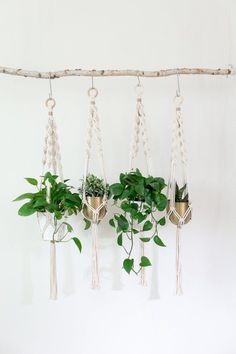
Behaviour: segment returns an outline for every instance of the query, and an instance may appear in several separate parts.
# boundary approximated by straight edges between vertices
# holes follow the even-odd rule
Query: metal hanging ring
[[[46,101],[45,104],[48,109],[53,109],[54,108],[56,104],[56,100],[53,98],[49,97]]]

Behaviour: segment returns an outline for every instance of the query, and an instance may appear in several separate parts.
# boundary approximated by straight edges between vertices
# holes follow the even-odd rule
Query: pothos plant
[[[134,242],[137,237],[144,243],[153,242],[158,246],[165,247],[165,245],[159,236],[159,226],[163,226],[166,222],[165,217],[158,217],[158,212],[163,212],[167,206],[167,198],[163,191],[166,186],[164,179],[160,177],[143,176],[137,168],[136,171],[120,174],[119,183],[115,183],[110,186],[109,191],[110,196],[114,201],[119,210],[115,213],[113,218],[109,220],[110,225],[116,230],[117,236],[117,242],[119,246],[123,247],[126,257],[123,262],[123,267],[129,275],[131,271],[138,274],[143,267],[151,266],[151,262],[146,256],[142,256],[137,265],[135,262],[133,255]]]
[[[34,193],[31,192],[25,193],[16,198],[14,201],[28,200],[20,208],[17,213],[21,216],[29,216],[38,213],[45,213],[47,212],[53,215],[54,231],[53,237],[57,233],[62,226],[66,226],[67,230],[63,238],[64,238],[73,231],[73,227],[67,222],[63,220],[74,214],[77,214],[81,211],[82,203],[79,193],[72,192],[73,188],[66,183],[70,180],[58,181],[58,176],[48,172],[43,176],[41,178],[41,182],[34,178],[25,178],[28,183],[36,187],[37,191]],[[80,241],[77,237],[73,237],[67,241],[73,240],[80,251],[82,250],[82,245]],[[48,199],[48,191],[50,196]]]

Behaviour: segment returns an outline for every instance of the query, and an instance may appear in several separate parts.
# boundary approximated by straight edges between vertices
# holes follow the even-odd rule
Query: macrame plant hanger
[[[192,214],[192,206],[190,196],[187,171],[187,156],[186,145],[184,136],[183,121],[181,107],[183,102],[183,98],[180,93],[179,74],[177,74],[177,82],[178,86],[174,100],[175,104],[175,116],[173,121],[171,151],[171,159],[170,176],[168,184],[167,196],[169,201],[167,211],[168,216],[171,222],[176,225],[176,295],[182,295],[183,291],[182,286],[182,275],[181,252],[181,229],[183,225],[190,221]],[[176,202],[177,170],[178,166],[182,176],[182,186],[185,186],[184,196],[187,197],[187,201]]]
[[[88,95],[90,99],[90,107],[88,123],[88,129],[86,147],[86,151],[85,166],[83,184],[83,213],[84,217],[92,222],[92,288],[95,289],[100,287],[99,267],[98,256],[98,224],[100,220],[104,217],[107,211],[107,191],[99,202],[94,198],[89,199],[86,195],[85,184],[86,186],[86,179],[89,173],[89,166],[91,158],[91,152],[93,136],[96,140],[96,144],[101,171],[104,183],[105,191],[107,183],[106,179],[104,159],[103,152],[102,140],[99,115],[98,115],[96,103],[96,98],[98,94],[98,90],[93,86],[93,76],[92,79],[92,87],[88,91]]]
[[[134,162],[137,157],[139,150],[139,146],[140,140],[142,140],[145,160],[146,164],[146,170],[148,175],[151,175],[152,164],[149,144],[147,131],[146,124],[146,120],[144,111],[144,107],[142,99],[144,90],[144,88],[141,84],[138,76],[138,83],[136,87],[136,92],[137,96],[136,101],[136,113],[134,118],[133,135],[131,144],[130,159],[130,171],[134,171]],[[147,284],[145,268],[143,267],[140,272],[140,286],[146,286]],[[140,239],[139,243],[140,247],[140,258],[145,255],[145,247],[144,243]]]
[[[63,176],[61,160],[60,149],[58,138],[56,125],[53,113],[56,103],[55,99],[52,96],[51,78],[49,78],[50,91],[49,96],[45,103],[48,110],[48,121],[46,129],[45,144],[44,148],[43,161],[42,160],[43,166],[42,177],[46,172],[50,172],[54,175],[58,175],[59,180],[62,182],[63,180]],[[57,299],[57,283],[56,260],[56,242],[60,242],[66,235],[66,227],[63,223],[64,219],[61,220],[59,226],[55,219],[52,213],[47,212],[45,213],[38,213],[38,219],[42,234],[43,240],[50,241],[50,299],[55,300]],[[47,202],[50,202],[50,186],[48,183],[47,188]]]

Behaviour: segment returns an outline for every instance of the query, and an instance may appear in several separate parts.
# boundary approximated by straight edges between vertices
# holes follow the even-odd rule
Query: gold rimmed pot
[[[176,211],[182,219],[185,215],[189,207],[189,202],[175,202],[175,207]],[[173,224],[178,225],[179,223],[179,218],[172,212],[169,217],[170,220]],[[184,221],[184,224],[186,224],[191,220],[192,216],[192,212],[191,209]],[[170,208],[170,201],[168,201],[168,205],[167,210],[169,214]]]
[[[89,207],[90,205],[93,209],[97,210],[103,203],[103,197],[87,196],[86,198],[87,202],[89,205],[84,204],[83,207],[83,214],[85,218],[91,221],[94,221],[96,218],[96,216],[93,210]],[[100,220],[104,218],[106,214],[107,210],[105,205],[99,210],[98,215],[98,220]]]

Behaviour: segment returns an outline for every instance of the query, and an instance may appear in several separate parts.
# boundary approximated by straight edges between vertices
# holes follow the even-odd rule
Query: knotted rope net
[[[88,122],[88,128],[86,144],[86,153],[84,174],[83,183],[83,204],[91,211],[93,216],[92,219],[92,288],[99,288],[100,284],[99,268],[98,255],[98,224],[100,220],[99,216],[100,212],[103,208],[107,209],[107,193],[103,194],[102,203],[95,209],[88,201],[85,188],[87,176],[88,176],[90,163],[93,138],[95,138],[95,147],[97,148],[98,158],[99,161],[105,189],[106,190],[107,181],[106,179],[104,159],[102,142],[102,138],[100,126],[100,121],[96,104],[96,98],[98,94],[98,90],[93,87],[88,90],[88,95],[90,99],[90,106]]]
[[[56,123],[54,118],[53,111],[57,102],[51,97],[46,100],[46,106],[48,110],[48,122],[46,128],[45,144],[43,152],[43,158],[42,165],[43,163],[42,176],[46,172],[50,172],[55,175],[58,175],[60,181],[63,182],[63,176],[61,159],[60,148],[58,138]],[[56,301],[57,297],[57,283],[56,260],[56,243],[62,240],[65,236],[66,232],[66,228],[63,223],[64,219],[60,220],[60,224],[59,225],[52,213],[46,212],[44,213],[38,213],[38,218],[39,224],[41,228],[43,240],[50,241],[50,298]],[[47,201],[50,202],[50,185],[49,183],[46,185],[47,189]]]
[[[131,142],[130,161],[130,171],[134,170],[134,163],[136,158],[137,158],[140,147],[140,140],[142,143],[146,166],[147,175],[151,175],[152,171],[152,162],[148,137],[146,123],[146,117],[144,111],[144,105],[142,100],[144,89],[142,85],[139,82],[136,88],[136,92],[137,96],[136,101],[136,113],[134,117],[133,134]],[[147,285],[146,275],[145,268],[142,267],[140,273],[140,285],[145,286]],[[145,247],[144,242],[139,241],[140,247],[140,257],[143,257],[145,254]]]
[[[182,113],[181,108],[183,101],[183,97],[177,94],[174,100],[175,104],[175,114],[173,122],[172,132],[171,153],[170,176],[168,184],[167,197],[168,195],[169,205],[167,215],[169,218],[174,217],[175,219],[175,223],[177,227],[176,232],[176,294],[180,296],[183,292],[182,285],[182,275],[181,252],[181,229],[184,224],[189,221],[191,217],[192,209],[192,205],[190,195],[187,171],[187,157],[186,144],[184,135],[184,131]],[[176,207],[176,192],[177,174],[180,170],[180,177],[182,181],[182,185],[186,186],[185,193],[188,197],[187,206],[184,210],[183,214],[178,211]]]

